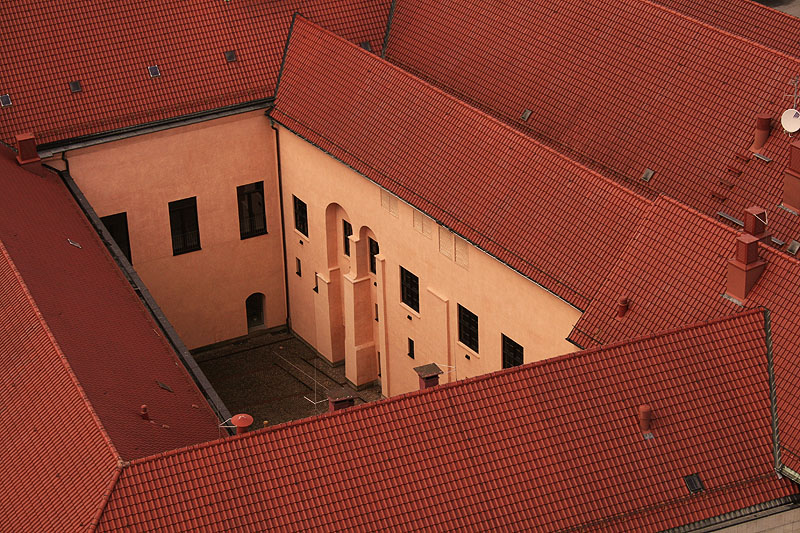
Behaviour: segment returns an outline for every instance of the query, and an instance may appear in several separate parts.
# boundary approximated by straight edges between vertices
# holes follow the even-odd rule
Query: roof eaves
[[[758,519],[795,508],[800,504],[800,494],[796,494],[787,496],[707,519],[666,530],[662,533],[686,533],[690,532],[699,533],[719,530],[722,526],[726,528],[738,524]]]

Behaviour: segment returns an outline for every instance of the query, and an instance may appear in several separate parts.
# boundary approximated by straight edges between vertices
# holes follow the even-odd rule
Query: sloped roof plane
[[[328,32],[301,17],[296,17],[276,95],[276,105],[269,116],[457,233],[578,308],[585,308],[614,256],[623,248],[648,200],[620,186],[402,70]]]
[[[432,0],[399,0],[396,4],[387,41],[386,59],[500,118],[507,123],[629,187],[647,187],[650,191],[667,194],[713,217],[720,211],[732,216],[755,204],[768,209],[773,232],[784,242],[800,237],[800,217],[776,207],[782,202],[782,172],[788,161],[788,138],[782,134],[778,116],[791,105],[789,81],[800,72],[800,58],[791,56],[646,0],[612,0],[588,4],[569,0],[494,2],[467,0],[449,3],[446,10]],[[750,152],[758,113],[772,115],[772,134],[762,151],[771,162],[755,158]],[[646,168],[656,171],[647,183],[641,179]],[[527,122],[519,119],[524,108],[533,111]]]
[[[742,306],[726,297],[727,261],[734,255],[736,231],[669,198],[659,197],[644,217],[634,237],[597,292],[592,302],[569,336],[569,340],[584,348],[632,338],[693,322],[718,318],[742,309],[763,306],[770,310],[773,335],[779,440],[782,464],[800,474],[800,393],[796,384],[800,374],[800,329],[797,324],[800,313],[800,261],[762,245],[760,253],[766,260],[766,268]],[[628,298],[631,306],[623,318],[616,319],[615,307],[619,298]]]
[[[122,474],[100,522],[98,531],[210,528],[224,530],[264,527],[286,530],[497,529],[574,530],[578,529],[656,531],[693,523],[714,524],[714,518],[762,504],[795,501],[799,489],[786,479],[779,479],[773,469],[769,405],[766,311],[752,310],[742,314],[597,349],[579,352],[234,437],[134,461]],[[653,409],[652,439],[642,434],[637,421],[638,407],[647,402]],[[689,493],[683,477],[698,473],[705,489],[697,494]]]

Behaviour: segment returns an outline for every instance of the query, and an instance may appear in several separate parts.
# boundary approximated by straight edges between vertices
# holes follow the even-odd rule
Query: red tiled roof
[[[271,117],[496,257],[579,308],[584,308],[610,265],[606,259],[620,253],[648,201],[392,65],[299,17],[292,33]]]
[[[218,421],[170,345],[160,333],[160,329],[129,284],[59,177],[37,164],[19,167],[8,149],[0,152],[0,239],[19,272],[45,322],[122,459],[128,460],[220,437]],[[153,424],[139,417],[141,404],[148,404]],[[8,327],[18,335],[26,334],[11,323]],[[63,425],[61,421],[46,419],[42,423]],[[40,406],[28,405],[40,417]],[[172,393],[160,387],[159,382],[171,388]],[[3,315],[3,321],[14,319]]]
[[[295,0],[276,2],[253,2],[210,0],[139,2],[58,0],[46,2],[28,0],[6,4],[0,22],[0,48],[3,52],[3,67],[0,94],[10,94],[13,106],[0,109],[0,139],[10,143],[16,134],[35,131],[39,143],[58,141],[270,97],[273,93],[292,12],[298,11],[354,42],[369,41],[376,52],[382,45],[389,8],[389,0],[356,0],[345,2],[326,0]],[[146,67],[158,64],[162,76],[151,80]],[[80,79],[83,92],[71,94],[68,82]],[[223,52],[236,49],[236,62],[227,63]]]
[[[772,463],[767,356],[764,312],[758,310],[613,346],[568,355],[234,437],[135,461],[123,472],[101,520],[98,530],[233,530],[264,526],[285,530],[518,530],[534,528],[548,531],[580,529],[653,531],[693,523],[759,504],[798,494],[798,488],[786,479],[778,479]],[[653,409],[653,439],[645,439],[637,423],[637,408],[647,402]],[[683,478],[697,472],[706,490],[691,496]]]
[[[0,447],[3,451],[0,463],[0,523],[12,529],[32,531],[79,531],[98,518],[106,494],[116,478],[118,455],[70,368],[5,248],[0,241],[0,406]]]
[[[800,71],[800,60],[645,0],[610,0],[601,2],[543,1],[486,2],[481,0],[459,0],[442,9],[440,3],[429,0],[404,0],[397,3],[388,40],[387,59],[501,118],[516,128],[555,147],[627,185],[641,186],[645,168],[656,171],[647,186],[715,217],[720,210],[732,216],[755,204],[768,209],[772,228],[784,242],[800,236],[800,218],[776,207],[782,200],[782,171],[788,161],[788,141],[777,120],[782,110],[791,106],[789,81]],[[773,133],[762,153],[775,160],[769,164],[750,155],[757,113],[768,112],[773,116]],[[525,108],[532,112],[526,123],[519,118]]]
[[[742,308],[726,298],[727,260],[733,257],[737,232],[670,199],[662,197],[657,200],[645,216],[626,249],[595,296],[591,304],[576,325],[569,339],[584,347],[631,338],[693,322],[726,316]],[[800,473],[800,391],[796,385],[800,372],[800,268],[800,261],[775,251],[770,247],[761,246],[761,255],[767,262],[766,269],[744,303],[747,308],[762,306],[771,311],[777,393],[778,420],[783,464]],[[624,296],[630,299],[630,308],[622,319],[616,319],[615,303]]]
[[[797,36],[800,32],[800,19],[751,0],[705,0],[701,2],[694,0],[651,0],[655,3],[677,11],[734,34],[741,36],[788,55],[800,56]]]

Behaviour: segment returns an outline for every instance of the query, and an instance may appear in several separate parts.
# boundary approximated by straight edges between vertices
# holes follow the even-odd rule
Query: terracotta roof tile
[[[11,143],[15,135],[33,130],[40,144],[99,133],[251,101],[272,96],[292,12],[299,11],[328,28],[356,42],[369,41],[374,51],[381,49],[390,3],[386,0],[357,0],[344,3],[330,0],[296,0],[276,2],[248,2],[205,0],[158,2],[138,2],[57,0],[45,3],[27,0],[8,5],[0,22],[0,47],[3,51],[3,67],[0,94],[10,94],[13,106],[0,109],[0,140]],[[72,94],[67,83],[80,79],[83,91]],[[146,68],[157,64],[162,76],[152,79]],[[225,61],[224,51],[236,50],[236,62]]]
[[[581,309],[604,277],[609,261],[622,249],[648,201],[392,65],[301,18],[296,19],[277,93],[276,107],[270,113],[274,119],[496,257]],[[355,94],[359,105],[353,105]]]
[[[782,200],[782,172],[788,160],[788,138],[779,131],[778,116],[792,102],[784,97],[792,89],[788,83],[800,69],[797,52],[790,56],[649,1],[613,0],[588,4],[565,1],[488,3],[480,0],[455,1],[445,9],[432,0],[406,0],[397,3],[388,40],[387,58],[542,141],[636,190],[643,186],[671,196],[713,217],[720,211],[733,215],[754,204],[768,208],[773,229],[783,242],[800,236],[800,218],[776,207]],[[768,112],[773,116],[772,134],[762,153],[774,160],[769,164],[750,155],[757,113]],[[764,25],[784,17],[764,10]],[[641,178],[647,167],[656,173],[645,185]],[[533,111],[526,123],[519,119],[524,108]],[[743,162],[736,158],[742,152],[749,157]]]
[[[557,530],[590,526],[597,530],[657,531],[710,518],[798,493],[796,485],[776,477],[772,463],[768,384],[764,311],[756,311],[604,348],[577,353],[288,424],[135,461],[123,473],[100,523],[99,531],[168,527],[180,531],[203,526],[225,531],[268,522],[273,529],[297,530],[392,529],[398,530],[530,528]],[[644,439],[635,414],[643,402],[653,407],[653,439]],[[693,496],[688,492],[683,476],[699,473],[706,491]]]
[[[727,260],[733,257],[737,232],[670,199],[661,197],[657,200],[643,219],[633,238],[569,337],[574,342],[584,347],[622,340],[700,320],[707,320],[727,315],[743,307],[725,297],[727,278]],[[793,385],[800,376],[800,363],[796,356],[800,349],[800,261],[761,244],[761,255],[767,262],[766,269],[744,303],[745,308],[763,306],[771,311],[778,399],[777,403],[782,459],[788,467],[800,471],[800,423],[797,413],[800,406],[800,391]],[[616,319],[616,301],[622,297],[630,298],[630,308],[622,319]]]
[[[127,460],[219,437],[218,420],[165,338],[159,333],[160,329],[130,285],[60,178],[37,164],[19,167],[8,149],[0,150],[0,239],[19,272],[43,318],[122,459]],[[148,404],[153,424],[138,416],[141,404]],[[157,382],[167,384],[173,392],[162,389]]]

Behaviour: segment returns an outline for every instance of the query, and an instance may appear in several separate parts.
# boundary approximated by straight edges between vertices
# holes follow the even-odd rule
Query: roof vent
[[[145,404],[143,404],[140,409],[140,417],[144,420],[150,420],[150,414],[149,416],[148,406]]]
[[[70,81],[69,84],[70,91],[73,93],[77,93],[82,91],[82,86],[80,80],[76,80],[74,81]]]
[[[11,99],[9,94],[2,94],[4,95],[0,95],[0,107],[8,107],[12,105]]]
[[[148,66],[148,72],[151,78],[158,77],[161,75],[160,70],[160,68],[156,65],[152,66]]]
[[[762,113],[757,115],[754,136],[754,141],[750,148],[750,151],[756,152],[762,149],[766,143],[769,137],[771,128],[771,115],[768,113]]]
[[[796,240],[792,240],[789,244],[787,248],[787,252],[792,255],[796,255],[798,251],[799,249],[800,251],[800,243]]]
[[[655,172],[655,171],[649,168],[646,168],[641,178],[643,182],[649,182],[652,178]]]
[[[373,51],[372,50],[371,45],[369,41],[364,41],[360,43],[360,47],[369,52]]]
[[[233,62],[237,61],[236,50],[229,50],[224,52],[224,55],[227,62]]]
[[[619,319],[625,316],[628,311],[630,307],[630,298],[622,298],[618,300],[616,314],[617,318]]]
[[[415,367],[414,370],[419,376],[420,390],[424,390],[435,387],[439,384],[439,375],[443,374],[443,372],[434,362],[426,365]]]
[[[521,120],[526,122],[530,117],[532,113],[532,111],[528,109],[525,109],[522,114],[520,118]]]
[[[247,432],[248,428],[253,424],[253,417],[247,414],[237,414],[231,418],[231,422],[236,428],[236,435],[241,434]]]
[[[354,405],[354,398],[351,392],[343,387],[335,387],[328,390],[328,396],[329,412],[336,411],[350,407]]]
[[[695,494],[703,491],[704,489],[702,482],[698,474],[690,474],[692,475],[685,476],[684,480],[688,489],[689,489],[690,493]]]

